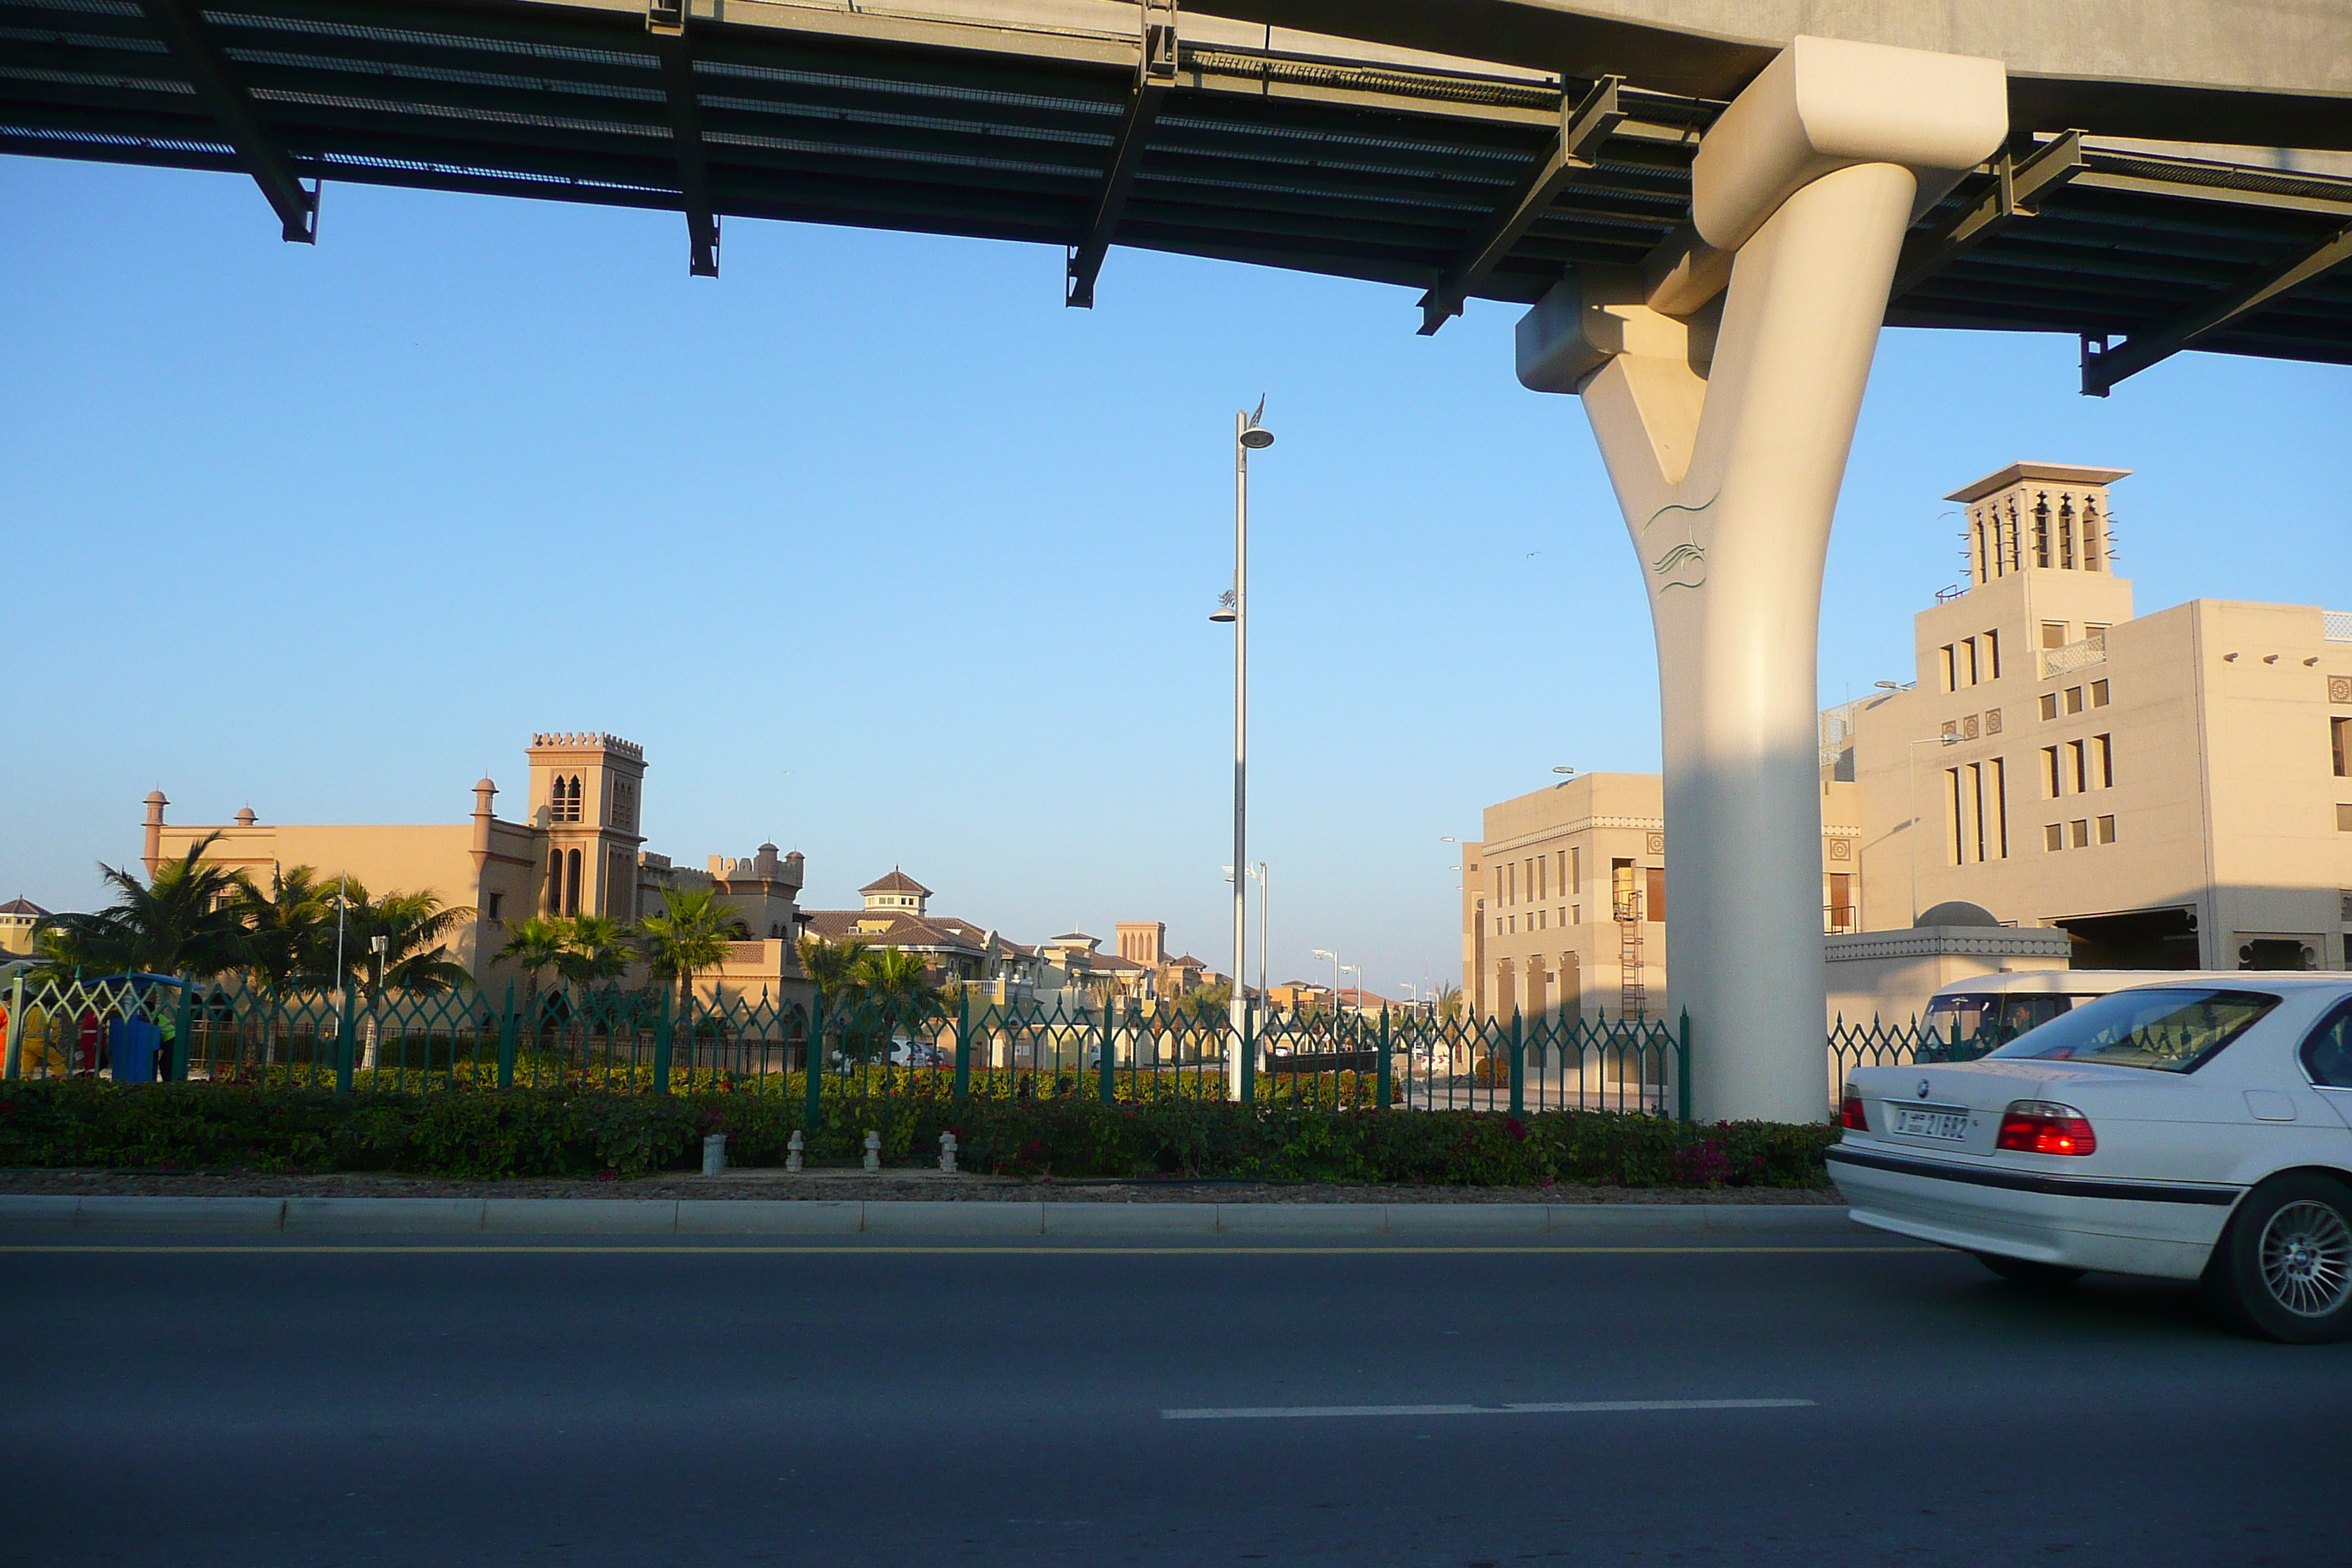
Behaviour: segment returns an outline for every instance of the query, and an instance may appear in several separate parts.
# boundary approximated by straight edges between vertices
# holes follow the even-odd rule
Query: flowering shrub
[[[1335,1110],[1286,1102],[1239,1108],[1214,1101],[973,1099],[899,1095],[829,1095],[804,1146],[811,1167],[858,1165],[866,1130],[879,1131],[885,1165],[930,1167],[943,1130],[957,1131],[960,1166],[969,1172],[1040,1177],[1197,1177],[1286,1181],[1528,1186],[1555,1184],[1636,1187],[1823,1186],[1822,1151],[1835,1135],[1826,1124],[1722,1123],[1705,1128],[1605,1110],[1529,1113]],[[325,1089],[247,1084],[124,1085],[85,1080],[9,1084],[0,1090],[0,1167],[236,1169],[286,1172],[387,1170],[457,1177],[628,1177],[698,1168],[701,1137],[724,1131],[730,1165],[780,1165],[804,1113],[799,1097],[697,1088],[668,1095],[563,1089],[412,1093],[373,1089],[340,1098]]]

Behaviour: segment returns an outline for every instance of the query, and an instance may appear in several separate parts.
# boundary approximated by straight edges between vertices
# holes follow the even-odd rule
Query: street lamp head
[[[1239,438],[1243,447],[1254,450],[1261,450],[1273,446],[1275,439],[1274,434],[1265,428],[1253,425],[1244,428]]]
[[[1902,689],[1898,682],[1888,680],[1878,680],[1874,682],[1874,689],[1889,691],[1896,691]]]
[[[1238,610],[1238,596],[1235,591],[1230,588],[1220,594],[1216,607],[1212,612],[1209,617],[1213,624],[1232,624],[1236,621]]]

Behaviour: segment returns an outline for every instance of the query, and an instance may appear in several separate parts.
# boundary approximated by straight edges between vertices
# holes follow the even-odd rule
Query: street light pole
[[[1229,1003],[1231,1040],[1227,1053],[1227,1098],[1238,1103],[1243,1089],[1242,1048],[1246,1025],[1246,742],[1247,654],[1246,649],[1247,485],[1249,451],[1271,447],[1275,437],[1259,424],[1265,400],[1262,397],[1255,412],[1237,412],[1235,431],[1234,569],[1229,601],[1211,615],[1213,620],[1231,622],[1234,628],[1234,994]]]

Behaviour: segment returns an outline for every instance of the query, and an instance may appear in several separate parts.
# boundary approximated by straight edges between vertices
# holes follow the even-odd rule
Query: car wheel
[[[2203,1279],[2208,1294],[2223,1316],[2245,1331],[2284,1342],[2318,1343],[2352,1337],[2352,1190],[2337,1180],[2315,1173],[2280,1177],[2255,1189],[2242,1203],[2217,1245]]]
[[[1989,1253],[1977,1253],[1976,1257],[1993,1273],[2012,1283],[2042,1289],[2063,1289],[2078,1281],[2087,1272],[2082,1268]]]

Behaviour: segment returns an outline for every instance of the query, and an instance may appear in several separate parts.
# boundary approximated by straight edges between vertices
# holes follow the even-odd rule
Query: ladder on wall
[[[1643,896],[1637,885],[1622,890],[1614,902],[1614,918],[1619,927],[1621,972],[1621,1018],[1630,1020],[1643,1018],[1647,1008],[1643,958]]]

